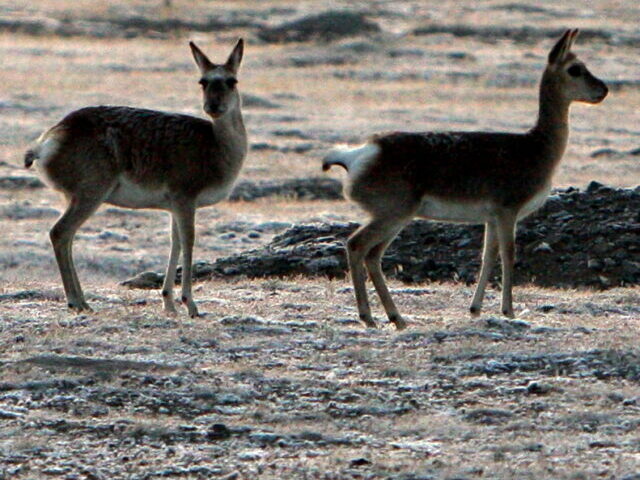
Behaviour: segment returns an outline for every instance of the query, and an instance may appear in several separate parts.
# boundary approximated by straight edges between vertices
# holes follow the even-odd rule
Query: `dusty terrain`
[[[639,343],[640,296],[637,285],[564,288],[519,285],[515,290],[517,320],[507,321],[498,316],[498,289],[489,289],[484,315],[474,320],[466,315],[478,258],[464,267],[470,277],[448,282],[389,283],[411,328],[398,334],[389,326],[370,332],[358,324],[350,283],[340,278],[295,276],[284,279],[214,278],[196,283],[195,296],[204,315],[196,319],[162,315],[159,291],[127,289],[120,282],[145,270],[163,271],[169,247],[168,221],[165,213],[104,207],[81,229],[75,242],[76,262],[93,313],[80,315],[67,311],[47,232],[61,210],[60,199],[22,168],[22,153],[41,132],[72,109],[91,104],[122,104],[201,115],[199,86],[186,41],[194,38],[212,58],[222,60],[238,35],[248,40],[240,81],[251,148],[235,199],[199,212],[196,260],[209,261],[262,247],[293,225],[319,222],[344,224],[361,220],[360,211],[335,197],[335,184],[298,188],[288,180],[319,177],[321,156],[335,143],[354,143],[379,130],[469,129],[524,130],[536,119],[537,81],[553,39],[565,26],[584,29],[575,51],[611,88],[611,96],[599,107],[574,106],[570,143],[554,185],[584,189],[593,180],[618,188],[634,189],[640,182],[640,117],[639,6],[631,1],[559,2],[390,2],[181,1],[31,2],[26,6],[0,0],[0,347],[0,479],[152,479],[157,478],[296,479],[468,479],[481,478],[640,479],[640,358]],[[343,24],[330,15],[310,24],[294,22],[308,15],[347,9]],[[620,268],[631,268],[638,251],[629,248],[629,258],[617,251]],[[625,234],[638,236],[637,218],[627,215]],[[545,254],[520,244],[521,255]],[[326,177],[340,181],[340,171]]]

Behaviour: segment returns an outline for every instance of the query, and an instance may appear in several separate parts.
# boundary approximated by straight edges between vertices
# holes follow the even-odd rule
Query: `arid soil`
[[[386,479],[583,479],[632,480],[640,478],[640,293],[638,289],[640,149],[639,8],[634,2],[472,2],[310,1],[61,1],[19,2],[0,0],[0,453],[0,480],[63,479]],[[523,131],[535,122],[538,80],[553,39],[568,26],[583,29],[575,51],[611,88],[611,95],[598,107],[573,106],[569,146],[555,179],[556,193],[538,213],[520,223],[514,321],[499,317],[499,274],[488,291],[483,316],[472,320],[467,313],[479,260],[480,227],[416,222],[402,233],[384,260],[393,295],[410,325],[398,333],[387,323],[372,290],[374,312],[383,328],[369,331],[358,322],[352,288],[344,275],[343,239],[364,217],[340,196],[341,171],[322,176],[319,159],[337,143],[358,143],[376,131],[403,129]],[[123,104],[202,116],[197,73],[186,44],[192,38],[215,60],[222,61],[239,35],[248,40],[240,81],[251,148],[232,200],[198,212],[196,259],[202,276],[193,289],[203,317],[165,316],[158,291],[127,288],[120,283],[147,271],[148,288],[157,286],[169,253],[169,224],[166,213],[102,207],[77,234],[74,261],[93,312],[79,315],[67,310],[47,232],[63,208],[59,198],[22,166],[22,154],[36,137],[70,110],[91,104]]]

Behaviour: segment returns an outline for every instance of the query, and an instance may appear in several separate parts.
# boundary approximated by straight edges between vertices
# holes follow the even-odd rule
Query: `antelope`
[[[190,317],[198,317],[198,310],[192,296],[192,256],[195,234],[195,213],[197,208],[216,204],[228,195],[241,169],[247,150],[247,138],[242,116],[237,76],[244,50],[244,42],[240,38],[224,64],[215,64],[191,41],[190,48],[200,74],[199,82],[203,93],[203,108],[210,120],[185,115],[121,106],[97,106],[82,108],[71,113],[43,134],[25,155],[25,167],[29,168],[35,161],[43,178],[66,198],[67,208],[49,232],[69,308],[79,311],[90,310],[82,291],[72,257],[72,243],[77,229],[104,203],[134,209],[144,208],[166,210],[171,216],[171,249],[162,290],[164,312],[177,314],[173,294],[178,258],[182,251],[182,301],[186,306]]]
[[[499,251],[502,262],[502,289],[501,308],[503,315],[513,318],[512,291],[516,222],[541,207],[550,191],[552,177],[565,151],[569,130],[568,124],[570,104],[574,101],[595,104],[602,102],[609,91],[605,83],[593,76],[571,50],[579,30],[566,31],[550,51],[539,89],[539,112],[536,125],[524,133],[462,132],[397,132],[374,135],[362,146],[333,150],[323,161],[323,171],[339,164],[349,173],[344,194],[369,214],[369,222],[355,231],[347,240],[347,256],[360,319],[368,327],[375,328],[365,286],[366,268],[389,319],[399,331],[407,326],[394,304],[381,271],[381,258],[389,244],[408,222],[415,217],[437,221],[485,224],[484,243],[479,279],[470,307],[472,316],[480,315],[486,285]]]

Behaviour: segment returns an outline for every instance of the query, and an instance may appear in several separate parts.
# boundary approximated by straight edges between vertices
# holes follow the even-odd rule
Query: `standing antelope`
[[[50,235],[69,307],[80,311],[88,309],[72,260],[72,241],[77,230],[103,202],[127,208],[149,208],[167,210],[171,216],[171,251],[162,291],[164,311],[176,314],[173,295],[178,257],[182,249],[182,300],[192,318],[199,313],[192,297],[192,253],[194,242],[194,224],[196,208],[214,204],[227,196],[240,170],[247,151],[247,138],[241,112],[241,101],[237,86],[237,76],[243,53],[244,42],[240,38],[225,64],[215,64],[191,41],[191,51],[201,74],[204,110],[213,121],[184,115],[127,107],[98,106],[85,108],[72,112],[40,137],[36,146],[25,154],[25,165],[28,169],[35,160],[43,175],[53,188],[62,192],[68,201],[66,210],[50,231]]]
[[[443,221],[485,224],[484,247],[480,275],[470,308],[472,315],[480,314],[485,288],[499,250],[502,261],[502,314],[513,318],[512,289],[516,222],[543,205],[551,187],[551,178],[565,150],[569,131],[568,124],[569,106],[574,101],[596,104],[602,101],[608,92],[606,85],[590,73],[586,67],[570,50],[578,33],[578,29],[566,31],[549,53],[548,62],[540,83],[538,121],[527,133],[449,132],[408,133],[402,132],[376,135],[360,147],[333,151],[323,161],[323,171],[339,164],[348,171],[348,183],[345,189],[347,196],[371,215],[370,221],[354,233],[347,242],[348,258],[360,319],[369,327],[375,327],[368,301],[365,285],[365,265],[390,321],[399,329],[407,327],[389,293],[380,266],[381,257],[390,243],[403,227],[414,217]]]

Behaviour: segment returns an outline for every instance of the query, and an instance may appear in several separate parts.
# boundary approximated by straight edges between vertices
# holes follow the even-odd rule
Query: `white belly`
[[[416,216],[433,220],[452,222],[480,224],[485,223],[489,220],[495,218],[496,213],[496,209],[491,202],[486,200],[465,202],[461,201],[447,200],[427,195],[423,199]],[[550,186],[544,188],[530,199],[527,203],[523,205],[518,213],[518,219],[523,218],[535,211],[542,206],[548,197],[550,190]]]
[[[543,189],[535,195],[523,206],[518,214],[518,219],[524,218],[538,209],[544,204],[548,197],[551,189],[550,185]]]
[[[169,208],[170,202],[169,193],[165,185],[158,188],[150,188],[133,182],[124,175],[119,178],[117,185],[105,201],[105,202],[122,207],[135,209],[140,208],[154,208],[165,209]]]
[[[494,211],[490,202],[486,201],[478,201],[466,202],[447,200],[431,196],[425,196],[422,201],[416,216],[428,219],[441,221],[467,223],[475,223],[480,224],[484,223],[491,218]]]
[[[202,191],[198,196],[197,202],[197,206],[199,207],[212,205],[227,198],[233,188],[234,182],[230,181],[225,184],[207,188]]]

